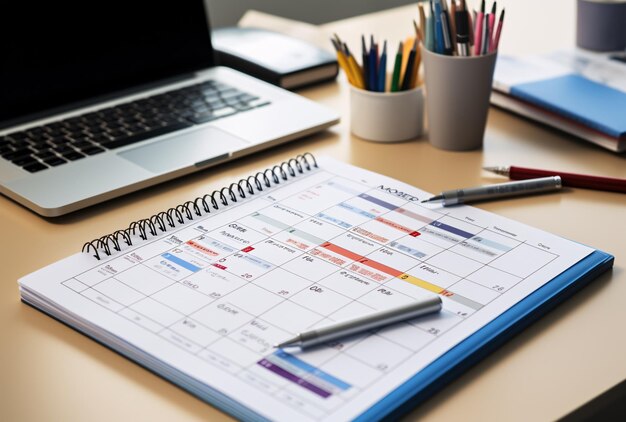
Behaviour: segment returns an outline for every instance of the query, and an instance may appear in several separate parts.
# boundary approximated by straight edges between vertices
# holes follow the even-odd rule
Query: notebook
[[[286,89],[294,89],[333,79],[337,76],[339,68],[336,57],[329,52],[312,44],[291,36],[277,32],[259,28],[229,27],[216,29],[212,33],[212,42],[220,64],[240,71]]]
[[[494,76],[494,92],[491,100],[494,104],[527,117],[555,127],[614,151],[619,152],[626,150],[626,66],[607,55],[574,50],[557,52],[541,56],[517,57],[502,56],[498,60]]]
[[[419,204],[429,193],[396,180],[337,161],[305,154],[178,206],[133,223],[122,229],[87,242],[82,251],[18,280],[22,300],[114,350],[238,418],[249,420],[367,420],[399,415],[419,403],[537,317],[612,266],[613,256],[575,242],[469,206],[442,208],[436,204]],[[408,303],[434,293],[441,296],[444,308],[439,314],[426,316],[352,337],[311,350],[275,349],[273,345],[309,328]]]

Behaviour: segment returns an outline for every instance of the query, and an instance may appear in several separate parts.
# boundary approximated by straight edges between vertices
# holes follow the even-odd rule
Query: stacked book
[[[548,55],[519,57],[503,56],[498,58],[494,78],[491,100],[492,104],[537,121],[564,131],[615,152],[626,152],[626,65],[610,55],[584,52],[579,50],[552,53]]]

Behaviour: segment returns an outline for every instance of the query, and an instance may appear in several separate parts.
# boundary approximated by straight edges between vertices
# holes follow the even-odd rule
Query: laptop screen
[[[76,1],[57,0],[37,2],[19,1],[1,2],[0,7],[0,108],[0,125],[55,108],[147,83],[195,71],[213,65],[213,52],[211,48],[208,17],[202,0],[136,0]]]

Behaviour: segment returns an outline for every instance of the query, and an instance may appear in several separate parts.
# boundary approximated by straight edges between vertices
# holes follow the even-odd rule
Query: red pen
[[[488,32],[487,36],[488,40],[488,44],[485,49],[486,49],[486,53],[493,52],[494,28],[496,16],[497,3],[494,1],[492,8],[491,13],[488,14]]]
[[[492,167],[483,167],[484,170],[497,174],[507,176],[511,179],[516,180],[521,180],[549,176],[560,176],[562,180],[562,185],[572,187],[596,190],[608,191],[626,193],[626,179],[569,173],[558,171],[545,170],[511,166],[494,166]]]
[[[503,25],[504,16],[505,14],[505,10],[503,9],[500,16],[498,25],[494,39],[494,40],[491,46],[491,51],[497,51],[500,37]]]
[[[475,26],[474,35],[474,55],[477,56],[481,55],[482,47],[481,43],[482,41],[483,30],[484,10],[485,2],[483,0],[481,4],[481,11],[477,13],[476,17],[474,21]]]

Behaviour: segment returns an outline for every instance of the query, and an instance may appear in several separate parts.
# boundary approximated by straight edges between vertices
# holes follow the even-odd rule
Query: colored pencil
[[[434,22],[434,18],[431,12],[426,19],[426,26],[425,31],[426,35],[425,40],[425,44],[426,48],[430,51],[435,51],[435,39]],[[430,4],[432,5],[432,1]]]
[[[434,11],[435,33],[435,52],[441,54],[445,54],[444,39],[444,29],[442,21],[442,17],[443,13],[440,0],[434,0]]]
[[[347,58],[341,47],[335,39],[331,38],[331,42],[336,50],[337,56],[337,60],[340,66],[344,71],[347,77],[350,84],[354,85],[354,79],[351,68],[348,63]]]
[[[371,41],[368,60],[368,66],[369,79],[368,86],[370,91],[377,91],[377,63],[376,50],[375,45],[373,41],[373,35]]]
[[[415,51],[416,51],[414,64],[411,72],[410,89],[417,87],[418,83],[418,74],[421,61],[421,50],[417,47]]]
[[[426,32],[426,19],[424,9],[422,3],[418,3],[419,17],[420,25],[419,27],[421,32],[420,35],[423,41],[421,41],[425,43],[426,35],[425,30]]]
[[[452,43],[452,50],[453,52],[457,50],[456,39],[457,30],[456,17],[456,13],[457,9],[456,0],[451,0],[449,13],[450,19],[450,32]]]
[[[399,90],[401,90],[402,83],[404,79],[410,54],[415,40],[416,38],[408,36],[405,40],[403,44],[403,49],[402,64],[400,72],[399,86]]]
[[[401,90],[407,90],[410,88],[412,75],[413,71],[412,71],[415,61],[416,52],[417,48],[417,41],[415,40],[412,48],[409,54],[409,56],[404,74],[404,79],[403,77],[402,83]]]
[[[351,69],[354,81],[354,85],[358,88],[365,89],[365,84],[364,82],[362,70],[358,64],[348,48],[348,46],[344,43],[343,45],[350,69]]]
[[[402,60],[403,44],[404,43],[400,42],[398,48],[395,58],[393,71],[391,85],[391,89],[390,87],[391,92],[395,92],[399,90],[400,72],[401,72]]]
[[[494,39],[494,41],[491,47],[491,51],[497,51],[498,47],[504,19],[505,13],[505,9],[503,9],[500,15],[498,26],[496,32]]]
[[[495,1],[494,1],[491,12],[489,15],[488,21],[489,29],[488,33],[489,45],[487,52],[487,53],[492,51],[492,47],[495,33],[494,28],[496,16],[497,6]]]
[[[488,53],[489,49],[489,43],[490,39],[489,34],[489,28],[488,24],[489,20],[489,14],[484,14],[483,17],[482,29],[481,48],[480,54],[483,55]]]
[[[387,75],[386,68],[387,48],[387,44],[386,39],[383,44],[383,47],[380,59],[378,71],[378,92],[385,92],[386,88],[385,87],[386,73]]]
[[[481,11],[476,13],[476,17],[474,21],[474,55],[481,55],[482,51],[483,24],[484,18],[484,6],[485,2],[482,0],[482,4]]]
[[[361,45],[362,51],[361,55],[362,57],[363,79],[366,91],[368,88],[369,90],[369,67],[367,51],[364,34],[361,37]]]

